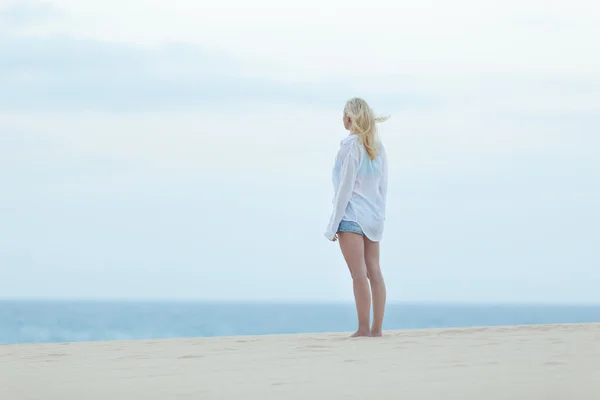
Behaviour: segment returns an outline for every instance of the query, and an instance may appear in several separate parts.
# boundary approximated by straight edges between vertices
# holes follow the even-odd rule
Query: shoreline
[[[137,343],[150,342],[155,343],[175,341],[193,341],[227,339],[256,339],[267,338],[290,337],[298,338],[325,335],[335,337],[346,335],[348,340],[380,340],[384,339],[390,335],[400,335],[404,333],[413,332],[432,333],[439,332],[450,333],[453,331],[459,331],[496,330],[501,330],[534,327],[548,327],[593,326],[597,325],[600,330],[600,322],[575,322],[571,323],[539,323],[512,325],[482,325],[447,327],[425,328],[413,328],[386,330],[383,331],[383,337],[366,337],[352,338],[348,337],[355,331],[308,332],[296,333],[277,333],[250,335],[227,335],[205,336],[194,336],[159,338],[125,339],[95,340],[69,341],[43,342],[9,343],[0,343],[0,347],[11,346],[77,345],[96,344],[124,343]]]

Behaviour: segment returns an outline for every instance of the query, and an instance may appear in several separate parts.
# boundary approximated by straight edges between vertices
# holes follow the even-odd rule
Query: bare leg
[[[371,328],[371,336],[382,336],[382,327],[386,302],[386,288],[380,265],[380,251],[379,242],[374,242],[365,237],[364,238],[364,247],[365,261],[373,299],[373,324]]]
[[[363,336],[370,336],[370,319],[371,297],[369,283],[367,277],[367,269],[364,254],[364,245],[363,236],[358,234],[347,232],[341,232],[338,234],[341,251],[350,270],[353,281],[354,294],[358,318],[358,331],[352,335],[352,337]]]

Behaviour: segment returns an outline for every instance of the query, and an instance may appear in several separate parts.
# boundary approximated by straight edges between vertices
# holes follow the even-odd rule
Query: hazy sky
[[[600,5],[594,1],[511,0],[303,1],[296,5],[274,0],[167,1],[107,0],[0,1],[0,297],[173,298],[223,299],[352,300],[351,280],[337,246],[322,236],[332,207],[331,167],[343,135],[342,108],[349,96],[364,96],[378,113],[392,116],[380,129],[390,160],[389,208],[381,259],[391,301],[600,302]]]

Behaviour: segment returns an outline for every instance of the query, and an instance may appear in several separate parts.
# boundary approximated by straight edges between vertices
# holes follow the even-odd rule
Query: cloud
[[[354,12],[357,4],[351,2],[340,8],[327,2],[315,13],[316,2],[308,1],[294,7],[275,7],[268,1],[259,1],[250,8],[234,0],[198,7],[196,2],[178,0],[178,7],[135,0],[88,2],[57,0],[50,3],[15,3],[3,12],[30,17],[13,17],[13,21],[33,20],[35,15],[53,15],[65,22],[43,31],[4,35],[0,41],[0,106],[9,111],[79,111],[83,110],[130,111],[240,106],[251,103],[285,103],[338,109],[346,98],[358,95],[372,100],[382,112],[445,108],[480,113],[597,112],[599,106],[600,58],[586,49],[599,25],[578,0],[558,9],[539,9],[541,2],[491,4],[462,0],[456,3],[432,1],[402,6],[379,1],[363,14]],[[350,29],[365,17],[360,30]],[[128,13],[143,7],[145,13]],[[562,27],[555,33],[549,25]],[[155,35],[143,39],[136,34]]]
[[[252,90],[252,85],[235,74],[235,65],[227,58],[201,51],[194,47],[177,44],[169,45],[153,51],[143,50],[129,44],[111,43],[63,37],[14,37],[0,41],[0,103],[4,108],[21,109],[41,109],[45,110],[98,108],[116,110],[176,106],[188,103],[201,103],[228,91],[242,93]]]
[[[251,4],[241,0],[227,0],[199,4],[192,0],[180,0],[166,3],[137,0],[106,0],[102,2],[83,2],[76,0],[54,0],[54,4],[69,11],[80,23],[60,31],[76,36],[149,45],[174,41],[192,43],[207,49],[224,49],[232,56],[257,65],[268,74],[289,80],[360,76],[365,75],[415,74],[496,73],[523,73],[562,77],[574,74],[596,75],[600,69],[600,56],[594,51],[595,39],[600,34],[599,5],[587,0],[548,3],[540,0],[485,2],[475,0],[403,2],[372,0],[366,8],[362,2],[306,0],[293,6],[278,4],[272,0],[257,0]]]
[[[43,22],[64,17],[65,15],[63,10],[47,2],[22,0],[9,2],[3,8],[0,4],[0,23],[7,24],[13,26],[21,26]]]
[[[338,109],[347,98],[359,95],[373,101],[376,109],[383,113],[400,110],[452,108],[463,110],[473,108],[480,113],[512,111],[521,112],[597,112],[600,107],[600,77],[548,77],[524,74],[457,74],[451,75],[417,74],[365,75],[353,78],[343,77],[308,79],[294,81],[258,75],[243,60],[234,58],[222,52],[206,50],[196,45],[184,43],[170,43],[150,48],[119,42],[110,42],[64,36],[14,36],[0,38],[0,104],[5,110],[22,111],[75,111],[88,110],[111,111],[139,111],[163,109],[186,109],[198,107],[228,107],[253,103],[285,103]]]
[[[352,85],[342,82],[287,83],[249,75],[243,63],[221,53],[203,50],[192,44],[172,43],[151,49],[124,43],[114,43],[60,36],[32,37],[15,36],[0,40],[0,104],[4,109],[21,110],[73,110],[92,109],[118,111],[129,111],[165,108],[208,106],[216,104],[264,101],[311,102],[337,106],[351,95]],[[388,101],[408,107],[426,105],[434,101],[433,96],[410,89],[399,93],[382,93]]]

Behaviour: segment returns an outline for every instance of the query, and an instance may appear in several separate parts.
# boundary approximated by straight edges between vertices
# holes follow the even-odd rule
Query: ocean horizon
[[[146,300],[0,300],[0,344],[46,343],[203,337],[336,332],[353,331],[356,327],[356,316],[354,304],[350,302],[297,302]],[[388,303],[384,325],[384,330],[397,330],[489,326],[600,322],[600,305],[552,304],[429,303]]]

